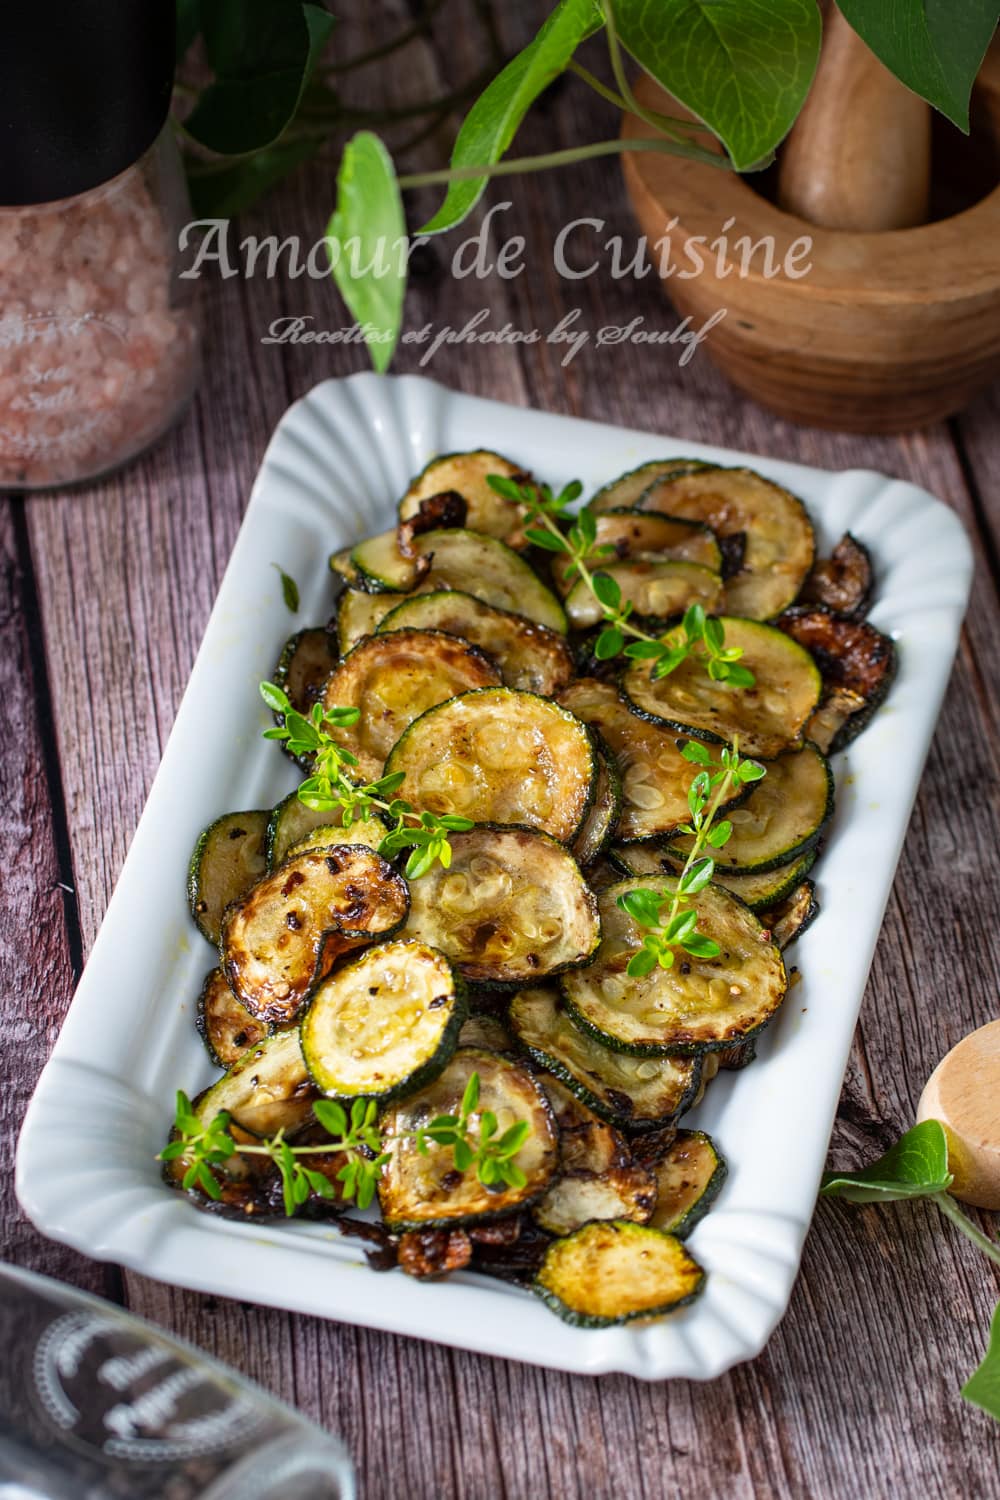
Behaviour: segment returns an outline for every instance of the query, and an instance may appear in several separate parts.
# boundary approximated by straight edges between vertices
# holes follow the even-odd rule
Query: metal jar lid
[[[75,196],[113,178],[140,158],[158,136],[168,113],[174,72],[175,0],[22,0],[5,6],[0,28],[0,206],[48,202]]]

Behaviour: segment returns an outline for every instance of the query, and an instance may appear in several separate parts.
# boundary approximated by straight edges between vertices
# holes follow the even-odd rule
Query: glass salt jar
[[[177,238],[190,212],[179,155],[167,117],[173,80],[176,0],[51,0],[45,5],[19,5],[6,15],[0,65],[0,490],[29,490],[69,484],[95,477],[130,460],[167,430],[188,402],[198,377],[200,333],[193,281],[182,279]]]

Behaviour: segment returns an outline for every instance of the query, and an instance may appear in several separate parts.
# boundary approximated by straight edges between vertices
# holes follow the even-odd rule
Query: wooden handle
[[[945,1128],[948,1140],[949,1166],[955,1178],[951,1191],[954,1196],[971,1205],[1000,1211],[1000,1019],[969,1034],[946,1055],[929,1079],[918,1105],[917,1120],[938,1119]]]
[[[930,174],[930,107],[891,75],[833,6],[826,16],[823,51],[817,75],[805,105],[781,153],[777,199],[781,207],[817,225],[835,229],[876,232],[923,224],[927,216]]]

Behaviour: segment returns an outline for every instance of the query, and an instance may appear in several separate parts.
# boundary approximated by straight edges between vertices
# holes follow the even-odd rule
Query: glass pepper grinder
[[[5,13],[0,61],[0,490],[28,490],[83,481],[127,462],[160,436],[184,409],[197,381],[200,339],[193,281],[179,279],[178,234],[190,213],[180,159],[168,120],[175,49],[175,0],[48,0],[48,4],[20,4]]]

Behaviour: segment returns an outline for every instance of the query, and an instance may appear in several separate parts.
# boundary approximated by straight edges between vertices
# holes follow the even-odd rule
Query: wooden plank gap
[[[1000,556],[990,521],[990,517],[983,492],[965,444],[963,429],[957,417],[951,417],[947,424],[977,527],[979,545],[995,590],[1000,596]]]
[[[58,753],[53,699],[44,642],[44,626],[26,514],[26,501],[11,504],[12,531],[16,559],[21,577],[21,600],[30,670],[35,690],[35,708],[39,745],[51,812],[52,828],[74,988],[83,971],[84,953],[66,799]]]

